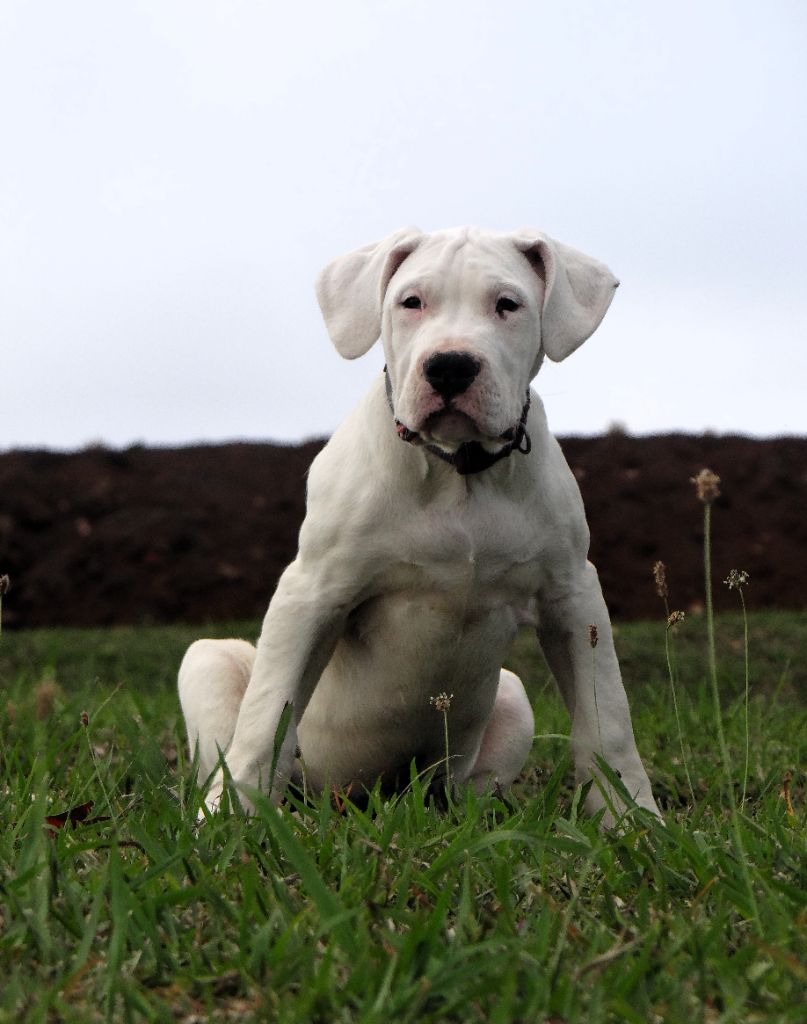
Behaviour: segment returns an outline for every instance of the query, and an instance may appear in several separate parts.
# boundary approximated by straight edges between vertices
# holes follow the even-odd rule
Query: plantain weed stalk
[[[711,530],[711,511],[713,502],[720,496],[719,484],[721,478],[706,468],[690,481],[695,485],[697,496],[704,506],[704,573],[708,662],[718,742],[730,812],[730,817],[738,861],[747,892],[749,905],[756,929],[760,926],[759,912],[748,868],[748,861],[742,837],[739,814],[732,775],[731,761],[723,725],[718,683],[712,588]]]
[[[749,639],[747,609],[743,591],[743,587],[748,583],[749,575],[745,570],[732,569],[724,582],[730,590],[737,589],[741,604],[743,620],[744,646],[744,718],[745,740],[745,760],[741,801],[741,809],[744,809],[747,793],[747,784],[749,772],[750,746],[749,711],[750,678],[749,663]]]
[[[442,692],[436,696],[430,697],[429,702],[435,709],[441,712],[443,717],[444,735],[446,783],[446,790],[450,798],[451,788],[451,779],[448,724],[448,711],[450,710],[453,694],[449,694]]]
[[[666,568],[663,562],[657,561],[653,567],[653,572],[657,593],[664,603],[666,617],[665,638],[665,653],[675,719],[684,770],[693,805],[695,801],[695,794],[690,772],[684,741],[676,689],[676,676],[674,656],[670,636],[675,629],[683,620],[686,614],[682,611],[670,611],[669,602],[669,595],[666,577]]]

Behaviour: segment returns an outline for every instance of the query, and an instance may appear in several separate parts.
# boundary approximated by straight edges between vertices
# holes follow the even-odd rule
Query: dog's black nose
[[[480,363],[470,355],[460,352],[442,352],[431,357],[424,363],[423,370],[425,378],[435,391],[447,399],[462,393],[468,389],[480,371]]]

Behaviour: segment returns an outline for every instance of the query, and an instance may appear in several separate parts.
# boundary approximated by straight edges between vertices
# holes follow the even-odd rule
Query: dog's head
[[[478,440],[492,453],[512,440],[521,415],[529,383],[538,371],[545,354],[553,361],[563,360],[593,333],[607,310],[618,282],[606,266],[538,232],[526,230],[507,235],[462,228],[425,235],[412,227],[338,259],[324,269],[317,280],[317,295],[332,342],[343,357],[356,359],[382,338],[396,419],[418,440],[452,451],[465,442]]]

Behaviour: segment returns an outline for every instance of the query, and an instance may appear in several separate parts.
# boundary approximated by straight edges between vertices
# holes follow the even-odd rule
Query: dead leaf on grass
[[[75,828],[81,825],[86,826],[110,820],[110,816],[103,816],[89,817],[95,801],[91,800],[58,814],[46,816],[45,821],[48,828],[55,832],[69,825]]]

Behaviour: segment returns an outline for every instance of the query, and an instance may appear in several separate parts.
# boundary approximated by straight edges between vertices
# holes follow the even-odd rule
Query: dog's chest
[[[399,525],[389,550],[389,557],[376,580],[375,595],[382,603],[386,600],[396,603],[401,599],[453,617],[470,621],[493,610],[512,607],[516,609],[528,601],[537,589],[540,557],[539,545],[524,515],[507,502],[487,501],[428,508]]]

